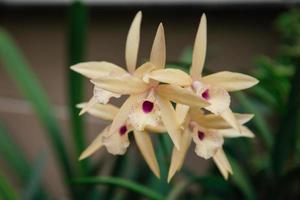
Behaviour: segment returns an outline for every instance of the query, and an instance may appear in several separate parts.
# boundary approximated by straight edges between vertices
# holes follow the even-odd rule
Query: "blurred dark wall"
[[[206,66],[212,70],[232,70],[244,72],[253,68],[253,59],[259,55],[264,54],[271,55],[275,53],[278,41],[273,25],[273,21],[283,8],[270,6],[258,7],[239,6],[229,7],[219,6],[210,7],[189,6],[158,7],[154,6],[138,8],[120,7],[96,7],[90,8],[87,42],[87,55],[86,60],[106,60],[124,66],[124,51],[126,35],[132,19],[137,10],[143,10],[143,16],[140,55],[140,62],[147,60],[157,25],[162,21],[165,27],[167,47],[167,60],[176,61],[184,48],[193,44],[195,35],[201,14],[205,11],[208,18],[208,55]],[[0,26],[8,30],[20,46],[33,69],[37,74],[51,101],[57,108],[58,114],[66,131],[66,140],[71,141],[68,131],[68,126],[65,108],[67,94],[66,89],[67,53],[67,35],[68,9],[64,7],[2,7],[0,9]],[[50,149],[49,144],[43,133],[43,129],[13,83],[1,66],[0,71],[0,116],[11,132],[17,143],[26,153],[30,159],[34,158],[41,149]],[[64,192],[54,158],[50,155],[48,161],[48,166],[45,173],[45,181],[51,191],[58,196],[62,196]],[[103,126],[103,123],[93,120],[89,120],[88,137],[93,139]],[[187,163],[199,173],[203,172],[203,161],[190,154]],[[87,96],[91,95],[91,86],[87,84]],[[197,159],[198,164],[191,165],[193,159]]]

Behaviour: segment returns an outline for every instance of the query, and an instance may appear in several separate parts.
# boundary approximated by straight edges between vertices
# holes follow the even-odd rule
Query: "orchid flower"
[[[213,159],[215,163],[226,180],[229,175],[233,173],[230,165],[222,148],[224,141],[224,137],[234,138],[235,137],[254,137],[254,135],[246,126],[242,125],[246,123],[254,116],[251,114],[234,114],[234,116],[241,125],[240,131],[231,127],[222,117],[212,114],[205,114],[199,109],[190,109],[187,115],[185,115],[185,118],[181,120],[182,126],[182,141],[180,150],[173,148],[172,156],[169,170],[168,179],[169,182],[176,172],[179,171],[182,166],[185,156],[190,145],[191,145],[192,139],[196,145],[195,152],[199,157],[206,159],[214,158]],[[185,111],[181,106],[175,108],[178,115],[182,116]]]
[[[251,87],[258,83],[258,80],[253,77],[244,74],[226,71],[224,71],[212,74],[206,76],[202,76],[203,69],[206,55],[207,31],[207,23],[205,14],[203,14],[201,18],[194,45],[193,55],[192,60],[192,64],[190,70],[190,75],[192,80],[190,85],[186,86],[187,89],[192,91],[199,96],[199,99],[206,101],[211,104],[203,108],[211,112],[224,118],[230,125],[238,130],[240,129],[239,124],[232,112],[230,108],[230,96],[228,92],[231,92],[246,89]],[[146,77],[157,81],[164,82],[166,81],[160,76],[161,73],[165,73],[163,68],[149,73]],[[164,90],[168,90],[173,86],[169,85]]]
[[[164,30],[162,24],[159,25],[154,40],[150,56],[150,61],[145,63],[135,70],[139,45],[139,41],[141,18],[141,12],[139,12],[134,19],[129,31],[127,39],[125,55],[128,71],[121,73],[121,70],[103,74],[93,78],[92,81],[96,88],[115,94],[122,95],[130,95],[124,103],[115,117],[112,123],[108,134],[114,134],[122,127],[132,126],[134,130],[134,135],[140,135],[138,137],[144,137],[139,133],[144,130],[146,126],[156,127],[162,121],[174,144],[179,150],[180,142],[180,133],[174,108],[169,100],[165,99],[166,95],[171,100],[175,102],[185,104],[191,106],[196,106],[200,108],[209,105],[206,101],[199,99],[193,92],[184,90],[181,86],[186,86],[192,83],[190,76],[182,71],[175,69],[168,69],[156,75],[172,86],[166,93],[164,88],[169,85],[159,85],[159,82],[151,80],[144,81],[144,77],[149,73],[165,67],[166,54]],[[82,64],[72,68],[82,72],[85,69]],[[88,103],[88,108],[94,103]]]
[[[111,123],[99,134],[80,156],[79,160],[85,159],[104,146],[108,152],[114,155],[124,155],[130,143],[127,135],[133,131],[133,126],[124,126],[119,129],[117,133],[113,134],[109,134]],[[158,163],[155,154],[150,136],[148,132],[149,131],[156,133],[160,133],[165,131],[164,126],[163,128],[162,124],[153,128],[151,127],[147,127],[147,130],[137,132],[139,133],[134,135],[136,143],[149,167],[157,177],[160,177],[160,172]],[[112,121],[117,114],[120,109],[110,104],[101,104],[97,103],[90,107],[90,108],[87,112],[91,115],[95,117],[99,118],[103,120]],[[82,103],[77,105],[78,108],[82,108],[86,106],[87,103]]]

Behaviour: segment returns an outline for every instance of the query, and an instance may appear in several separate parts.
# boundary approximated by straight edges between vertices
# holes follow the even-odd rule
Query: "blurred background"
[[[300,117],[299,74],[296,69],[299,64],[300,46],[300,14],[297,7],[299,1],[285,0],[142,0],[92,0],[81,3],[61,0],[50,1],[24,0],[0,0],[0,134],[0,199],[160,199],[251,199],[298,199],[300,195],[300,167],[299,163],[300,143]],[[208,19],[208,54],[205,66],[209,71],[229,70],[250,74],[258,78],[262,83],[245,93],[234,94],[233,111],[255,113],[256,117],[249,125],[256,135],[255,139],[235,139],[226,141],[225,146],[234,169],[234,176],[226,183],[210,161],[206,161],[196,156],[191,147],[183,169],[169,185],[164,178],[159,181],[153,176],[134,145],[130,146],[128,154],[122,157],[114,157],[102,149],[84,164],[77,162],[78,152],[94,139],[107,123],[89,116],[79,118],[74,105],[82,101],[87,101],[92,93],[92,84],[69,71],[69,65],[82,61],[98,61],[105,60],[124,66],[125,39],[134,14],[141,9],[143,13],[139,64],[148,59],[155,32],[159,23],[163,21],[166,37],[168,62],[183,67],[189,66],[191,59],[191,50],[201,15],[205,12]],[[87,176],[92,177],[120,177],[128,181],[143,185],[159,196],[140,195],[135,189],[124,187],[118,182],[103,180],[72,183],[73,179]],[[169,156],[170,146],[161,151],[162,172],[168,168]]]

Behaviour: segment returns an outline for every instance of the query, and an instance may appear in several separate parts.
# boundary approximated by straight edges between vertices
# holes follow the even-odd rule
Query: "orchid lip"
[[[148,113],[152,111],[154,107],[154,103],[150,101],[147,100],[143,102],[142,107],[144,113]]]
[[[122,137],[127,131],[127,129],[126,125],[124,125],[120,127],[119,132]]]
[[[202,98],[205,98],[203,99],[208,100],[210,98],[209,94],[209,90],[207,89],[201,94]]]
[[[205,133],[201,131],[198,131],[197,134],[198,134],[198,138],[202,141],[205,137]]]

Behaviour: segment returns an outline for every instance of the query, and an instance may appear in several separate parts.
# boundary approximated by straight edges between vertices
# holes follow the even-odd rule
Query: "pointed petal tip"
[[[88,157],[89,156],[85,154],[87,153],[83,152],[78,159],[78,161],[82,161],[84,159]]]

